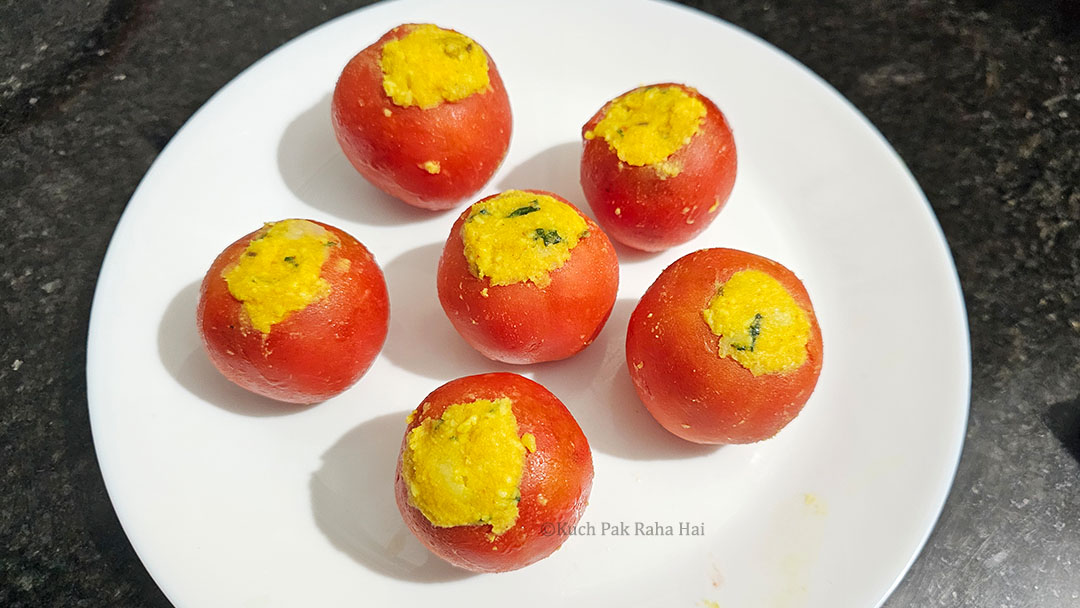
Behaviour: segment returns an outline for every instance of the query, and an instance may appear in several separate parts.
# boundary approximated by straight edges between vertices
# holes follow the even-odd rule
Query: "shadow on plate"
[[[499,180],[498,185],[501,190],[516,189],[538,189],[553,192],[567,199],[587,213],[590,213],[579,182],[579,168],[581,156],[581,142],[568,142],[553,146],[522,162],[508,172]]]
[[[679,439],[660,426],[642,404],[634,388],[625,363],[625,335],[630,316],[637,303],[634,299],[618,299],[605,327],[597,339],[582,352],[566,360],[529,366],[535,373],[534,379],[545,386],[561,399],[580,424],[593,450],[626,459],[642,460],[684,459],[705,456],[717,451],[718,446],[704,446]]]
[[[327,94],[316,104],[298,116],[287,126],[278,146],[277,157],[279,171],[285,184],[296,197],[317,210],[343,220],[369,225],[396,225],[430,218],[434,212],[423,210],[404,203],[379,190],[362,177],[348,161],[336,140],[330,118],[331,95]]]
[[[652,252],[636,249],[623,244],[617,241],[612,238],[611,240],[616,251],[617,256],[621,263],[647,261],[652,259],[659,255],[663,251]]]
[[[384,268],[391,304],[390,329],[382,354],[400,368],[439,381],[436,385],[466,375],[496,371],[524,372],[525,368],[489,360],[466,343],[451,325],[438,300],[436,281],[438,261],[443,247],[443,243],[433,243],[409,250],[390,261]]]
[[[159,356],[165,368],[181,386],[200,399],[235,414],[256,417],[290,415],[311,407],[274,401],[241,388],[225,378],[214,366],[206,353],[196,328],[196,311],[201,281],[196,281],[182,289],[167,306],[159,326],[158,339]]]
[[[408,412],[404,411],[375,418],[352,429],[323,454],[321,467],[310,478],[311,505],[316,525],[335,547],[362,565],[382,574],[406,581],[429,583],[452,581],[470,577],[473,573],[452,566],[429,552],[405,526],[397,509],[394,496],[394,472]]]

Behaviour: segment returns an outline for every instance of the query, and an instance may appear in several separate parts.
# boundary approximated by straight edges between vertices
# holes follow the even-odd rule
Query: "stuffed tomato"
[[[407,526],[434,554],[460,567],[484,573],[519,569],[546,557],[560,547],[587,505],[593,474],[591,451],[582,430],[561,401],[541,385],[516,374],[494,373],[460,378],[443,385],[427,396],[408,418],[408,426],[402,443],[395,482],[396,503]]]
[[[276,400],[305,404],[325,400],[347,389],[365,373],[379,352],[387,335],[389,308],[387,291],[383,275],[370,252],[352,236],[332,226],[302,219],[289,219],[268,224],[234,242],[215,259],[202,283],[197,310],[197,327],[212,362],[228,379],[246,389]]]
[[[822,337],[808,293],[797,277],[785,267],[767,258],[732,249],[705,249],[684,256],[665,269],[641,299],[630,319],[626,342],[626,361],[637,393],[656,420],[670,432],[689,441],[708,444],[751,443],[772,437],[800,412],[815,388],[822,366]]]
[[[613,246],[599,227],[569,202],[553,193],[536,190],[511,190],[483,199],[464,211],[453,225],[440,259],[437,276],[438,294],[443,308],[454,327],[469,344],[491,359],[512,363],[533,363],[567,358],[583,349],[597,337],[611,312],[618,291],[618,260]]]
[[[617,241],[640,250],[659,251],[690,240],[708,226],[727,202],[735,182],[737,161],[734,137],[725,117],[715,104],[695,89],[679,84],[667,83],[641,87],[628,92],[606,103],[582,128],[583,148],[580,173],[582,188],[599,224]]]
[[[449,209],[478,191],[498,169],[508,149],[511,133],[511,115],[508,97],[493,60],[479,44],[460,33],[430,24],[405,24],[391,30],[348,62],[341,74],[332,97],[332,123],[339,144],[353,166],[375,186],[409,204],[432,210]]]

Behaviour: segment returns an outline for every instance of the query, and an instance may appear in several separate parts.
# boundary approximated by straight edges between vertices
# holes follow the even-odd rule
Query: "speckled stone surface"
[[[823,76],[870,118],[903,157],[932,203],[955,257],[967,304],[973,351],[972,405],[968,434],[954,487],[929,543],[885,606],[1071,607],[1080,605],[1080,91],[1080,10],[1072,0],[974,1],[801,0],[774,2],[690,2],[770,41]],[[258,58],[311,27],[364,3],[336,0],[314,3],[216,1],[212,2],[0,0],[0,472],[0,607],[169,606],[143,568],[118,525],[97,468],[89,429],[84,374],[87,322],[96,276],[114,226],[138,181],[169,138],[210,95]]]

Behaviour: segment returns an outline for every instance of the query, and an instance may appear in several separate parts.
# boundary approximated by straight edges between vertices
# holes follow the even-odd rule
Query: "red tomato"
[[[689,240],[708,227],[726,203],[734,185],[737,161],[733,134],[723,114],[714,103],[694,89],[680,84],[664,83],[632,90],[608,102],[583,126],[583,153],[581,163],[581,186],[598,222],[615,240],[634,248],[647,251],[660,251]],[[623,161],[606,138],[596,133],[597,127],[617,102],[629,95],[641,93],[650,89],[663,91],[672,88],[698,101],[704,106],[704,112],[691,139],[661,161],[638,165]],[[649,122],[635,117],[633,124],[617,129],[621,133],[625,128],[630,135],[631,130]]]
[[[455,101],[446,101],[424,109],[417,105],[403,106],[397,104],[384,89],[384,74],[381,64],[384,46],[389,42],[402,39],[422,25],[406,24],[393,29],[348,61],[338,81],[332,97],[332,122],[339,144],[354,167],[374,185],[391,195],[418,207],[435,210],[449,209],[478,191],[494,174],[507,152],[511,134],[511,115],[508,97],[494,62],[479,45],[469,40],[469,52],[482,54],[487,59],[489,87]],[[413,70],[422,70],[424,65],[410,65]],[[452,30],[441,30],[456,35]]]
[[[461,378],[447,383],[432,392],[413,412],[401,448],[395,482],[396,501],[405,523],[421,542],[437,555],[454,565],[474,571],[497,572],[521,568],[546,557],[560,547],[585,510],[594,473],[589,443],[574,418],[559,399],[538,383],[512,373],[492,373]],[[531,435],[535,443],[533,451],[526,451],[520,478],[516,518],[506,531],[496,535],[492,524],[435,526],[414,503],[403,469],[411,432],[427,420],[440,421],[451,406],[485,399],[493,401],[508,397],[520,437]]]
[[[822,365],[822,337],[808,294],[794,274],[780,264],[756,255],[732,249],[705,249],[684,256],[667,268],[646,292],[630,318],[626,344],[626,357],[630,374],[638,394],[654,418],[670,432],[689,441],[708,444],[751,443],[772,437],[798,414],[814,390]],[[721,339],[705,320],[703,312],[738,271],[758,270],[776,281],[805,315],[805,360],[793,369],[756,375],[732,356],[720,356]],[[757,334],[751,325],[747,333],[753,338],[734,348],[744,351],[769,329],[758,324]],[[772,313],[768,302],[742,304],[760,308],[767,319]],[[781,344],[802,356],[801,347]]]
[[[353,237],[332,226],[306,220],[287,220],[270,224],[237,240],[215,259],[203,281],[197,311],[197,327],[213,364],[230,380],[247,390],[281,401],[305,404],[325,400],[347,389],[365,373],[380,350],[387,334],[389,307],[385,280],[371,253]],[[255,290],[242,301],[232,293],[246,285]],[[263,260],[258,267],[241,267],[242,261]],[[309,240],[290,238],[302,233]]]
[[[439,262],[437,277],[439,299],[445,312],[457,331],[470,345],[489,358],[510,363],[531,363],[563,359],[581,351],[597,337],[611,312],[618,291],[618,259],[613,247],[604,233],[593,221],[564,199],[554,194],[539,190],[511,191],[483,199],[462,213],[452,227]],[[521,192],[550,197],[568,206],[582,220],[589,233],[570,250],[570,257],[562,266],[550,272],[550,283],[542,287],[530,280],[495,286],[490,277],[477,277],[464,253],[463,228],[473,210],[496,198],[512,192]]]

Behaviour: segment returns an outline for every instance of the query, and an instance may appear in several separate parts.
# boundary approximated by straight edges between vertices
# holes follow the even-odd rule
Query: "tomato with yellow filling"
[[[228,379],[253,392],[284,402],[312,403],[328,399],[350,387],[367,371],[381,348],[387,334],[389,303],[384,277],[370,252],[352,236],[332,226],[304,219],[290,219],[269,223],[233,243],[214,260],[202,283],[197,312],[197,327],[212,362]]]
[[[612,245],[598,225],[563,198],[541,190],[511,190],[480,200],[462,213],[451,229],[439,263],[437,278],[439,299],[451,323],[468,343],[490,359],[513,363],[531,363],[563,359],[581,351],[597,337],[612,310],[618,289],[618,260]]]
[[[737,162],[734,137],[725,117],[715,104],[695,89],[681,84],[665,83],[640,87],[609,101],[582,127],[583,149],[581,164],[581,183],[586,197],[600,225],[617,241],[639,250],[658,251],[686,242],[704,230],[714,219],[726,203],[734,186]]]
[[[822,336],[806,288],[792,272],[777,262],[743,251],[717,248],[696,251],[683,257],[664,270],[641,299],[631,317],[626,340],[626,361],[637,393],[656,420],[670,432],[689,441],[708,444],[751,443],[772,437],[799,414],[816,386],[822,364]]]
[[[511,134],[511,115],[508,97],[493,60],[479,44],[463,34],[430,24],[407,24],[394,28],[350,60],[339,77],[332,99],[332,122],[338,142],[354,167],[375,186],[406,203],[432,210],[449,209],[478,191],[497,170],[507,151]]]
[[[409,417],[398,461],[395,485],[396,502],[407,526],[433,553],[459,567],[482,572],[497,572],[521,568],[548,556],[560,546],[581,515],[587,503],[593,475],[591,449],[581,429],[561,401],[541,385],[516,374],[494,373],[460,378],[443,385],[427,396]]]

